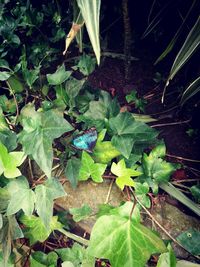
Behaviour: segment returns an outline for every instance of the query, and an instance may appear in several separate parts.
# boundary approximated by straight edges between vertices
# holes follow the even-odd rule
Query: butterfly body
[[[80,150],[84,150],[90,153],[92,153],[94,148],[96,144],[97,138],[97,132],[95,128],[89,128],[91,129],[87,130],[82,134],[76,136],[72,141],[72,146]]]

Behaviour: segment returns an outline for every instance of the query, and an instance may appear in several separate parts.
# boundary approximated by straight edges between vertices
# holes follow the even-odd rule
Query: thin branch
[[[180,159],[179,160],[187,161],[191,162],[200,163],[200,160],[186,158],[174,155],[168,154],[165,155],[172,158]]]

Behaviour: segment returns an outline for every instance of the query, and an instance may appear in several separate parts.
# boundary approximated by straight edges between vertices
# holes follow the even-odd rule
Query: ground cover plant
[[[99,66],[101,57],[99,35],[100,8],[101,1],[87,1],[79,0],[72,2],[49,1],[41,4],[30,1],[1,1],[0,36],[2,41],[0,47],[0,79],[1,83],[0,112],[0,266],[25,266],[38,267],[46,266],[79,267],[108,266],[117,267],[128,266],[141,267],[147,264],[151,266],[190,266],[191,262],[182,262],[176,257],[171,241],[186,249],[193,256],[192,260],[199,262],[199,230],[191,229],[174,238],[166,231],[168,238],[164,240],[159,234],[143,224],[143,211],[151,215],[149,209],[153,207],[161,189],[168,193],[190,209],[196,216],[200,215],[199,203],[200,195],[199,186],[196,181],[192,183],[189,198],[172,185],[171,176],[184,168],[182,162],[172,162],[168,160],[165,140],[159,136],[157,128],[160,124],[151,116],[140,114],[145,112],[148,100],[139,96],[135,87],[125,95],[124,101],[120,101],[114,90],[102,90],[92,85],[88,76]],[[103,202],[95,216],[96,220],[90,236],[82,236],[72,230],[72,222],[79,222],[95,214],[92,208],[85,203],[80,207],[71,208],[67,211],[60,211],[55,204],[57,199],[68,197],[64,187],[67,179],[74,191],[79,184],[91,180],[98,185],[109,178],[127,198],[116,207]],[[69,48],[75,39],[79,50],[78,56],[63,59],[63,54],[70,53]],[[199,91],[194,82],[187,90],[193,93],[186,95],[186,90],[182,97],[183,103]],[[199,27],[199,18],[189,34]],[[83,30],[87,31],[86,39],[82,38]],[[127,1],[123,1],[123,10],[126,10]],[[168,81],[176,74],[171,71]],[[152,127],[147,123],[156,121]],[[67,34],[65,49],[63,42]],[[65,174],[65,179],[61,179],[61,173]],[[40,175],[35,174],[35,168],[39,171]],[[195,47],[187,58],[193,54]],[[183,45],[180,54],[185,50]],[[193,42],[198,43],[198,37]],[[190,128],[189,135],[193,134]]]

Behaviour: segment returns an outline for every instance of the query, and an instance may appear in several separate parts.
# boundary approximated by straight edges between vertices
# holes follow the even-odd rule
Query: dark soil
[[[164,83],[156,84],[153,79],[156,69],[153,65],[155,59],[146,52],[140,51],[140,56],[138,56],[139,60],[132,62],[130,81],[125,81],[124,76],[124,61],[122,60],[108,58],[104,58],[100,66],[89,78],[91,85],[110,92],[118,97],[122,105],[126,103],[124,96],[133,89],[137,89],[138,95],[147,99],[146,112],[144,112],[159,120],[150,125],[160,125],[156,127],[160,132],[159,136],[165,140],[167,148],[168,154],[173,155],[170,160],[180,161],[186,165],[193,166],[196,168],[200,167],[199,164],[189,160],[180,160],[175,156],[196,160],[200,159],[200,140],[197,134],[191,137],[187,134],[187,130],[192,129],[198,129],[198,135],[199,133],[198,117],[200,114],[200,110],[198,104],[196,104],[197,98],[194,106],[192,102],[186,107],[180,108],[178,105],[179,88],[182,84],[179,82],[180,78],[173,83],[171,89],[169,88],[167,92],[164,104],[161,103],[161,98],[164,86]],[[169,70],[165,69],[165,76]],[[138,112],[135,109],[134,112]]]

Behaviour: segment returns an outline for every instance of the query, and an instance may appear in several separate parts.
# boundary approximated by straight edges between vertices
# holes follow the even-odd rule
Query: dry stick
[[[109,188],[106,199],[104,203],[105,204],[107,204],[108,203],[111,192],[113,184],[115,180],[116,179],[112,179],[111,183],[110,184]]]
[[[173,125],[177,125],[186,123],[190,122],[190,119],[185,121],[180,122],[176,122],[170,123],[161,124],[151,125],[152,128],[159,127],[169,126]]]
[[[134,194],[134,193],[131,187],[130,186],[130,190],[134,196],[134,197],[141,206],[149,216],[159,227],[171,240],[183,248],[184,248],[175,238],[170,235],[172,234],[169,234],[167,230],[157,221],[154,217],[145,207],[138,199]]]
[[[175,158],[181,160],[187,161],[191,162],[200,163],[200,160],[196,160],[182,157],[169,154],[166,154],[166,156],[173,158]]]

